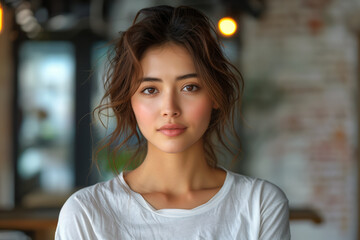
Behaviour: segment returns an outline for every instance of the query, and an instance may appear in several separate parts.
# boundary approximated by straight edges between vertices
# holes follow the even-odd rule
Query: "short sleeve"
[[[96,239],[96,236],[92,228],[92,222],[87,210],[83,205],[79,198],[77,197],[76,193],[70,197],[66,202],[62,208],[59,215],[58,223],[55,235],[55,240],[71,240],[75,239],[79,240],[86,239]]]
[[[260,226],[259,239],[264,240],[290,240],[289,211],[288,200],[283,192],[276,186],[268,182],[264,183],[262,198],[261,203],[261,215]]]

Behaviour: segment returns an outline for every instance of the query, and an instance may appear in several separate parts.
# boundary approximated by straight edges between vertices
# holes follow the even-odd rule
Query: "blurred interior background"
[[[98,104],[103,93],[102,81],[109,41],[119,36],[119,32],[129,27],[137,11],[141,8],[163,4],[192,6],[206,13],[216,25],[222,17],[232,17],[238,26],[234,35],[222,36],[224,50],[229,59],[239,68],[245,78],[245,91],[242,111],[246,124],[239,122],[237,130],[242,139],[243,153],[236,164],[231,166],[233,171],[269,180],[282,188],[290,200],[292,239],[347,240],[359,239],[359,117],[360,0],[192,0],[63,0],[2,0],[0,7],[0,239],[53,239],[59,209],[70,194],[78,189],[112,177],[113,173],[104,160],[100,172],[91,165],[92,153],[95,144],[111,130],[112,121],[107,131],[99,124],[92,124],[91,110]],[[126,152],[119,156],[119,165],[127,156]],[[100,153],[99,158],[106,158],[106,153]]]

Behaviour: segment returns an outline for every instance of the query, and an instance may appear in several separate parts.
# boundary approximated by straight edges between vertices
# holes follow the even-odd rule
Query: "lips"
[[[165,135],[170,137],[177,136],[183,133],[186,129],[186,127],[182,125],[176,124],[167,124],[158,129],[158,131],[159,131]]]

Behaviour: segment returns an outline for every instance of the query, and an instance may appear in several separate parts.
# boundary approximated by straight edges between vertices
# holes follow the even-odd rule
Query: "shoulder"
[[[233,179],[232,190],[232,197],[238,199],[246,209],[247,212],[251,208],[252,215],[247,217],[252,219],[252,225],[255,230],[258,239],[273,239],[275,240],[290,239],[289,216],[289,212],[288,199],[282,190],[274,184],[268,181],[262,179],[250,177],[231,172],[230,175]],[[244,207],[238,207],[242,209]]]
[[[233,181],[232,187],[232,191],[236,194],[249,197],[254,200],[256,199],[260,201],[260,203],[265,204],[266,202],[270,203],[285,202],[289,202],[285,194],[279,187],[272,183],[263,179],[246,176],[230,171],[228,171],[229,175],[232,177]]]
[[[121,201],[121,198],[124,197],[125,190],[122,186],[121,181],[118,176],[112,179],[105,182],[98,183],[96,184],[79,190],[70,196],[68,200],[65,203],[61,211],[69,209],[75,210],[76,209],[81,210],[85,210],[90,207],[92,208],[98,206],[96,205],[101,205],[101,209],[103,205],[107,203],[109,206],[115,199]]]
[[[125,194],[118,179],[115,178],[106,182],[99,183],[92,186],[81,189],[76,192],[69,197],[61,209],[59,216],[57,228],[56,239],[70,239],[63,236],[82,236],[77,239],[87,239],[92,238],[91,232],[96,221],[98,219],[110,214],[114,206],[121,202],[121,196],[125,196]],[[120,200],[118,202],[114,199]]]

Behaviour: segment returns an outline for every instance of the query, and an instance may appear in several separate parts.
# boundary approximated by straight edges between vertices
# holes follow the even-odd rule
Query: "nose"
[[[181,112],[176,95],[177,94],[171,93],[167,93],[169,94],[164,94],[164,96],[162,100],[162,104],[161,115],[164,117],[179,117],[181,114]]]

